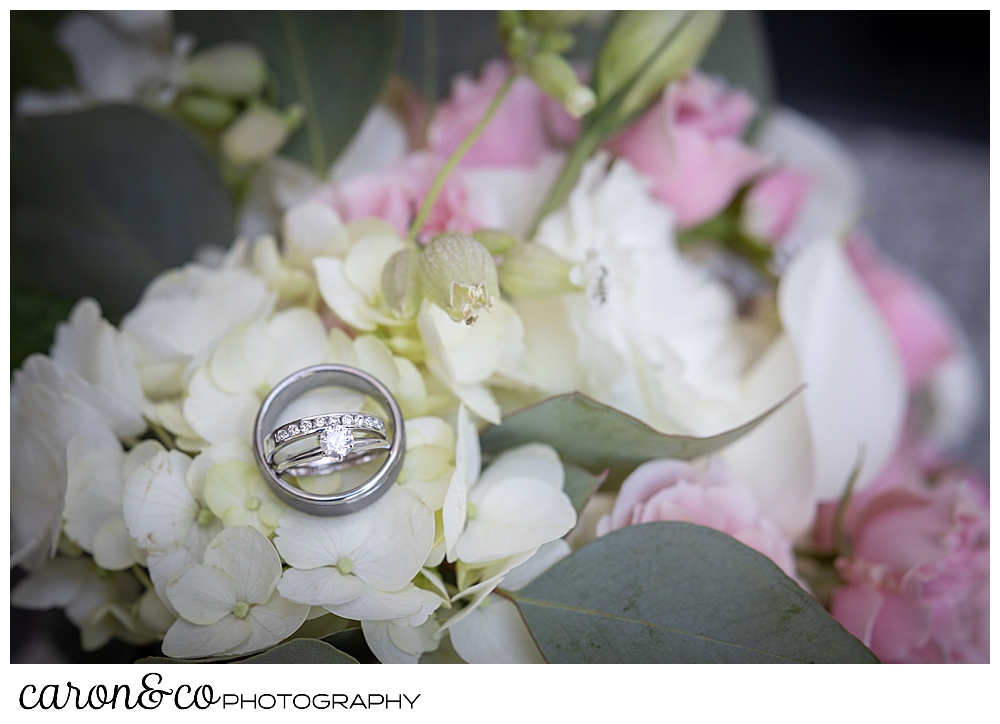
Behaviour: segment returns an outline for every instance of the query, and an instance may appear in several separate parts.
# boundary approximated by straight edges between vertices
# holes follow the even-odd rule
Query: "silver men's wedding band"
[[[309,367],[292,374],[277,384],[263,401],[254,426],[254,454],[259,469],[272,491],[283,501],[297,510],[316,515],[328,516],[348,514],[366,507],[387,491],[398,476],[402,466],[405,450],[405,435],[403,417],[396,400],[380,381],[364,371],[344,365],[325,364]],[[355,457],[346,456],[338,463],[327,455],[318,455],[315,448],[308,453],[315,457],[291,462],[292,475],[317,474],[360,464],[380,454],[387,447],[385,458],[376,473],[361,485],[348,491],[327,495],[310,493],[284,480],[271,463],[278,445],[291,440],[290,425],[298,425],[297,440],[314,434],[315,417],[277,425],[278,416],[289,403],[311,390],[331,386],[345,387],[368,395],[388,413],[380,440],[376,417],[368,414],[373,423],[369,436],[362,439],[379,441],[360,445]],[[365,420],[355,427],[353,417],[362,413],[335,413],[339,420],[332,426],[326,418],[321,429],[330,429],[344,422],[342,415],[351,414],[351,427],[366,428]],[[301,429],[302,420],[310,420],[310,429],[305,436]],[[289,437],[278,441],[281,430]],[[329,418],[332,414],[318,417]]]

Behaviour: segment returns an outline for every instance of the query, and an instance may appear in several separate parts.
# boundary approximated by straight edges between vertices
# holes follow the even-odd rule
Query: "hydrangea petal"
[[[165,635],[162,646],[163,654],[176,658],[198,658],[224,654],[238,646],[250,636],[253,624],[245,619],[240,619],[230,614],[214,623],[207,625],[195,625],[183,619],[177,619]]]
[[[252,528],[243,526],[224,529],[207,547],[204,556],[204,564],[224,571],[233,579],[236,600],[252,604],[263,604],[269,600],[281,576],[281,562],[273,546],[263,534]]]
[[[546,663],[514,603],[495,594],[491,594],[472,614],[450,627],[451,642],[458,654],[468,663]]]
[[[214,624],[232,612],[235,605],[240,600],[237,594],[234,580],[229,574],[219,568],[208,565],[195,564],[182,569],[167,583],[166,590],[169,601],[177,612],[189,622],[200,625]]]

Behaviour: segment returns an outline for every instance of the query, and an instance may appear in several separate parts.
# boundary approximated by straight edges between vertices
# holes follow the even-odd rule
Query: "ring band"
[[[382,450],[389,450],[390,444],[386,438],[384,422],[376,416],[363,413],[336,413],[298,419],[280,426],[264,439],[265,460],[279,475],[286,474],[294,477],[306,475],[322,475],[352,467],[370,461]],[[295,454],[282,454],[286,448],[295,446],[312,438],[316,438],[316,444]]]
[[[396,400],[380,381],[364,371],[344,365],[325,364],[309,367],[294,373],[277,384],[263,402],[254,424],[254,454],[259,469],[272,491],[285,503],[298,510],[315,515],[327,516],[348,514],[366,507],[387,491],[401,470],[405,448],[405,437],[403,417]],[[296,455],[278,458],[282,473],[290,476],[315,475],[355,466],[374,458],[387,448],[388,453],[378,471],[362,485],[346,492],[327,495],[310,493],[284,480],[272,464],[276,452],[289,444],[320,434],[314,429],[319,418],[326,418],[320,431],[342,425],[348,413],[328,414],[302,419],[279,426],[275,424],[279,413],[291,402],[310,390],[328,386],[346,387],[370,396],[388,412],[388,425],[372,415],[351,413],[351,426],[374,436],[359,438],[364,444],[352,446],[347,456],[328,455],[321,444],[302,453],[303,457],[296,459]],[[340,417],[339,422],[332,426],[328,422],[330,417]],[[373,424],[369,430],[364,418],[372,419]],[[302,425],[308,419],[310,429],[303,431]],[[361,424],[356,426],[354,418],[361,416]],[[293,425],[299,430],[293,437],[291,431]],[[391,431],[391,442],[387,436],[387,426]],[[286,434],[279,441],[278,433]],[[381,431],[375,421],[382,423]]]

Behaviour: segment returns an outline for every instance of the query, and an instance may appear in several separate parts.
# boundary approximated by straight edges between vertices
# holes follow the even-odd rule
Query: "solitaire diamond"
[[[320,432],[319,437],[320,446],[325,454],[336,459],[338,461],[342,460],[351,450],[354,442],[354,438],[352,432],[348,429],[340,425],[325,428]]]

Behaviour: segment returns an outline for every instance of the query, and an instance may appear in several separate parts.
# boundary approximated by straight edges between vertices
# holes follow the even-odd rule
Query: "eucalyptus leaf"
[[[553,663],[877,663],[876,657],[828,614],[818,603],[766,557],[718,531],[684,522],[658,522],[627,527],[593,541],[552,567],[519,592],[504,592],[516,602],[544,656]]]
[[[236,663],[247,664],[358,664],[357,660],[330,644],[318,639],[294,639],[280,644],[261,653],[242,660]]]
[[[325,642],[357,660],[358,663],[369,664],[376,664],[380,663],[368,645],[361,628],[356,626],[327,636],[321,639]]]
[[[606,472],[598,475],[593,475],[583,469],[570,465],[564,465],[565,474],[564,485],[564,491],[569,497],[578,515],[589,500],[606,479]]]
[[[11,274],[13,283],[74,297],[93,295],[111,318],[122,314],[134,305],[146,284],[159,272],[189,261],[195,248],[204,245],[228,246],[232,239],[232,217],[229,199],[222,179],[211,157],[187,129],[163,116],[135,106],[110,105],[80,112],[13,120],[11,156],[12,216]]]
[[[195,664],[218,663],[281,664],[358,664],[357,660],[329,643],[319,639],[301,638],[288,640],[260,653],[249,656],[224,656],[199,659],[182,659],[166,657],[147,657],[137,660],[136,664]]]
[[[628,474],[642,463],[658,458],[694,459],[714,452],[735,441],[751,431],[796,394],[797,390],[784,400],[755,418],[733,429],[705,438],[661,433],[633,417],[579,393],[556,396],[511,415],[499,425],[487,429],[481,436],[482,451],[490,456],[531,441],[549,444],[557,450],[563,462],[596,474],[608,471],[606,490],[616,489]]]
[[[243,40],[254,44],[265,54],[269,68],[277,77],[279,105],[283,107],[293,103],[301,103],[306,113],[303,125],[292,137],[282,152],[310,165],[318,175],[325,176],[333,162],[355,133],[368,110],[378,97],[394,65],[401,36],[401,13],[385,11],[177,11],[174,16],[176,30],[191,32],[197,36],[199,49],[221,41]]]
[[[760,12],[749,10],[728,10],[716,37],[710,45],[700,64],[700,68],[703,72],[724,77],[731,86],[742,88],[750,92],[762,108],[766,109],[775,103],[775,85],[774,74],[766,37]]]
[[[11,286],[10,302],[11,369],[17,368],[30,353],[47,353],[53,341],[55,328],[58,323],[67,319],[74,303],[73,299],[59,295],[54,295],[17,286]]]

